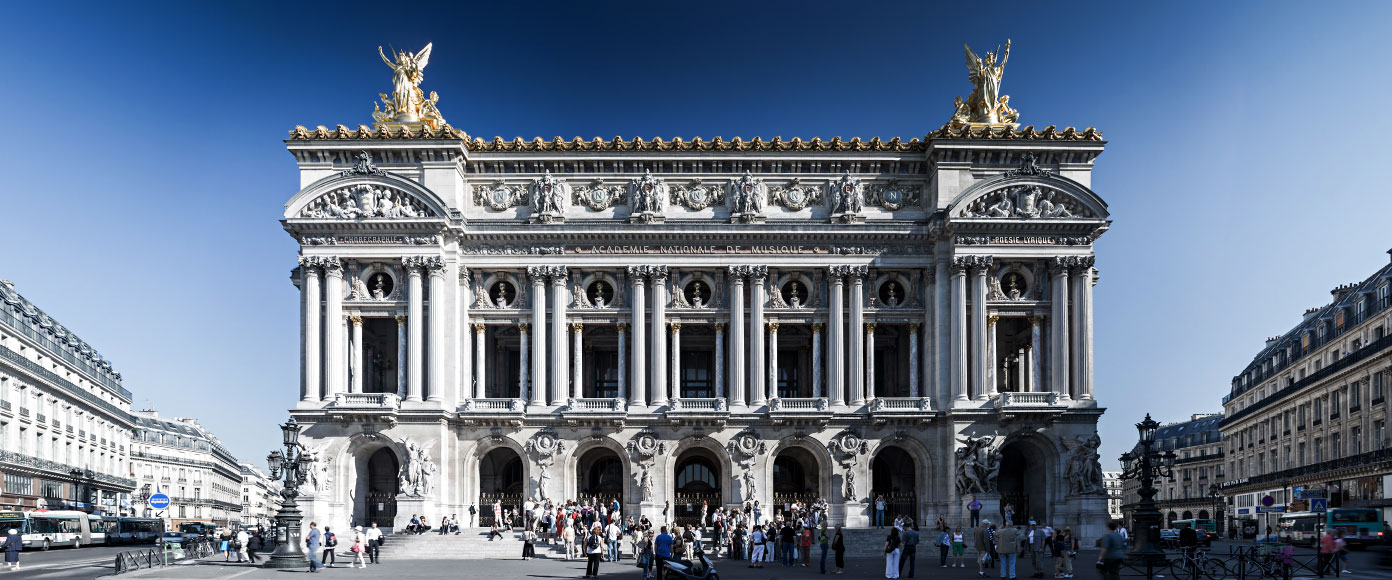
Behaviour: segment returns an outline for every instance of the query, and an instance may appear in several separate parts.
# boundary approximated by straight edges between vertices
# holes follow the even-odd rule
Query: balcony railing
[[[725,413],[729,411],[726,399],[722,398],[673,398],[669,404],[669,412],[686,413]]]
[[[36,416],[36,420],[41,423],[46,421],[47,420],[46,416],[42,413],[37,413]]]
[[[1038,407],[1051,407],[1059,405],[1059,394],[1051,392],[1002,392],[999,397],[998,408]]]
[[[85,438],[86,436],[86,431],[84,430],[79,430],[79,438]]]
[[[626,409],[625,398],[573,398],[567,399],[567,404],[564,412],[571,413],[623,413]]]
[[[10,401],[6,400],[0,400],[0,407],[7,411],[12,409]]]
[[[19,411],[21,416],[26,417],[30,416],[30,412],[28,408],[21,406]]]
[[[400,399],[396,393],[336,393],[332,405],[336,407],[343,407],[377,409],[388,411],[395,411],[399,409]]]
[[[525,402],[519,398],[471,398],[464,401],[461,406],[461,411],[473,413],[522,413],[525,409]]]
[[[810,398],[774,398],[769,400],[769,413],[830,413],[830,406],[827,397],[814,397]]]
[[[881,397],[873,400],[870,405],[871,413],[917,412],[927,412],[931,410],[931,400],[927,397]]]
[[[73,476],[74,466],[10,451],[0,450],[0,461],[16,465],[31,467],[48,471],[64,476]],[[136,482],[132,479],[121,478],[101,473],[86,471],[83,476],[90,479],[133,490]]]

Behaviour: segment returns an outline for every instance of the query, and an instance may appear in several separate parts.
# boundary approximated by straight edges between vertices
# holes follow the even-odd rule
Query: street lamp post
[[[1139,453],[1127,452],[1120,457],[1125,469],[1122,479],[1138,479],[1140,486],[1138,493],[1140,497],[1133,518],[1137,529],[1134,535],[1136,541],[1130,553],[1134,563],[1156,565],[1163,563],[1165,554],[1161,546],[1160,535],[1162,517],[1154,499],[1158,491],[1153,485],[1156,478],[1173,478],[1174,452],[1170,451],[1161,452],[1155,448],[1156,442],[1153,436],[1160,425],[1147,414],[1144,420],[1136,425],[1139,432]]]
[[[1218,484],[1212,484],[1209,490],[1211,500],[1212,498],[1214,508],[1212,515],[1215,522],[1215,532],[1220,538],[1224,537],[1223,529],[1226,516],[1224,509],[1223,502],[1224,497]]]
[[[301,526],[302,516],[295,499],[298,495],[298,487],[305,482],[309,464],[303,456],[303,447],[298,443],[299,425],[292,416],[281,428],[285,450],[284,454],[277,450],[270,453],[267,459],[271,472],[272,479],[279,479],[284,472],[284,481],[281,493],[283,500],[282,506],[276,517],[276,548],[262,567],[276,569],[309,567],[309,561],[302,549],[301,536]]]

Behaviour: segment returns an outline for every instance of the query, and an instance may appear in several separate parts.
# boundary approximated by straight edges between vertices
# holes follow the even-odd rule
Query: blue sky
[[[296,167],[280,142],[294,125],[369,123],[376,93],[390,91],[390,73],[375,54],[379,44],[414,50],[435,43],[424,86],[441,94],[440,107],[451,124],[476,136],[569,137],[918,137],[942,125],[956,96],[969,92],[960,44],[986,47],[1014,39],[1004,87],[1027,125],[1097,126],[1111,144],[1096,164],[1094,187],[1111,205],[1114,227],[1097,245],[1101,281],[1096,290],[1097,392],[1103,406],[1104,468],[1135,441],[1132,424],[1148,411],[1166,422],[1220,408],[1220,396],[1268,336],[1287,331],[1305,308],[1325,304],[1334,285],[1362,279],[1388,259],[1386,171],[1390,48],[1382,37],[1392,3],[942,3],[687,2],[454,3],[434,9],[421,3],[24,3],[7,9],[5,139],[0,142],[1,276],[113,361],[140,406],[200,419],[240,456],[261,464],[298,389],[298,295],[288,279],[297,247],[278,225],[282,205],[297,189]]]

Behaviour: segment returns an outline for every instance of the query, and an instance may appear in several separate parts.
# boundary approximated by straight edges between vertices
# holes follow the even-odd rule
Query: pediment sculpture
[[[1059,190],[1032,184],[1026,184],[999,189],[981,196],[958,212],[958,217],[973,218],[1063,219],[1074,218],[1090,218],[1094,217],[1091,211],[1071,196]]]
[[[297,217],[315,219],[343,219],[350,220],[373,219],[414,219],[436,217],[436,213],[413,195],[397,189],[375,184],[360,183],[339,188],[319,196],[304,207]]]

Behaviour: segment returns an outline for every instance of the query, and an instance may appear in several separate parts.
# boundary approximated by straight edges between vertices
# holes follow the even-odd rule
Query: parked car
[[[161,537],[161,543],[166,544],[176,544],[182,547],[186,542],[190,541],[190,537],[187,533],[172,531],[165,531]]]
[[[1178,549],[1179,545],[1179,531],[1175,529],[1167,529],[1160,529],[1161,548]]]

